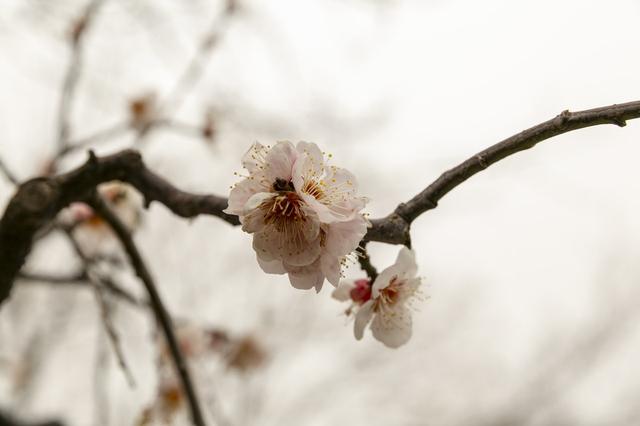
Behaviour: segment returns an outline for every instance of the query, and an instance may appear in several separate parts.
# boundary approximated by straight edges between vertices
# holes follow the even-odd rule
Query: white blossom
[[[271,148],[255,142],[243,157],[242,164],[250,174],[232,188],[225,212],[239,216],[244,231],[253,234],[253,247],[256,252],[259,265],[265,272],[273,274],[288,274],[291,283],[295,288],[308,289],[314,287],[319,291],[325,278],[335,286],[339,283],[342,265],[346,256],[355,250],[367,230],[368,222],[360,212],[366,203],[366,199],[358,196],[356,179],[348,170],[326,164],[331,155],[324,155],[314,143],[298,142],[295,146],[289,142],[279,142]]]
[[[412,332],[411,303],[419,294],[419,288],[421,284],[421,277],[416,277],[417,269],[415,258],[415,253],[404,246],[400,251],[395,263],[381,272],[372,284],[370,280],[364,279],[353,281],[342,281],[331,296],[340,301],[351,301],[351,306],[346,310],[347,315],[355,315],[354,334],[357,340],[362,339],[365,327],[371,322],[370,328],[374,337],[390,348],[396,348],[408,342]]]

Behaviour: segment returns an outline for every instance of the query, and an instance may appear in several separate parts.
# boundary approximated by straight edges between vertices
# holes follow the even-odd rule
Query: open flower
[[[255,142],[243,157],[242,164],[250,174],[232,188],[225,213],[239,216],[244,231],[253,234],[253,247],[256,252],[259,265],[265,272],[275,274],[288,274],[291,283],[295,288],[308,289],[314,287],[319,291],[326,277],[334,286],[339,283],[342,264],[346,255],[354,251],[367,231],[368,222],[360,212],[367,200],[356,195],[357,185],[354,175],[344,169],[328,165],[324,155],[314,143],[298,142],[295,146],[289,142],[279,142],[271,148]]]
[[[371,322],[371,329],[373,336],[387,346],[392,348],[396,348],[404,344],[410,339],[412,331],[412,323],[410,306],[414,298],[418,295],[421,278],[416,277],[417,267],[415,260],[415,253],[404,246],[400,251],[395,263],[381,272],[372,284],[368,279],[341,282],[331,295],[336,299],[342,301],[352,301],[351,305],[346,312],[347,316],[355,313],[354,332],[356,339],[362,339],[365,327]]]

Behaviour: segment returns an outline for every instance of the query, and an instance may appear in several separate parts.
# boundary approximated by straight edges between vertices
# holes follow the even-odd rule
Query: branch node
[[[150,206],[153,200],[151,197],[145,195],[143,198],[143,205],[144,209],[148,209]]]
[[[611,120],[613,124],[614,124],[620,127],[625,127],[627,124],[625,119],[621,117],[613,117]]]
[[[94,166],[96,166],[98,163],[98,159],[94,151],[90,149],[89,151],[88,149],[88,156],[87,165]]]
[[[477,160],[482,169],[486,169],[489,165],[486,161],[484,156],[481,154],[477,154],[476,157]],[[432,207],[435,208],[435,205]]]
[[[568,110],[563,110],[559,115],[555,117],[553,125],[558,129],[562,129],[569,120],[571,117],[571,112]]]

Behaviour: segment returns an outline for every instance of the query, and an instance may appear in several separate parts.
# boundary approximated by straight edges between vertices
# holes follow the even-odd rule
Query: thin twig
[[[205,422],[196,394],[195,389],[188,371],[188,367],[179,346],[174,330],[172,320],[158,292],[154,281],[144,261],[127,228],[95,192],[92,197],[87,200],[89,204],[111,227],[124,249],[136,274],[143,283],[149,295],[151,306],[158,322],[166,338],[175,367],[180,379],[189,404],[193,423],[197,426],[204,426]]]
[[[88,276],[85,270],[82,270],[75,273],[67,275],[58,275],[34,272],[21,271],[16,278],[27,281],[42,282],[54,284],[87,284]]]
[[[561,134],[587,127],[605,124],[611,124],[621,127],[626,126],[626,121],[640,117],[640,101],[638,101],[575,112],[564,111],[554,118],[526,130],[508,138],[478,153],[457,166],[444,173],[424,190],[407,202],[396,208],[396,212],[410,223],[421,214],[436,207],[439,200],[450,191],[475,174],[487,168],[493,164],[513,154],[533,147],[540,142]]]
[[[92,0],[86,7],[80,18],[74,23],[71,34],[71,44],[72,48],[70,61],[66,71],[61,92],[60,104],[58,111],[58,153],[63,154],[66,148],[70,131],[70,118],[73,100],[75,95],[78,80],[83,66],[84,40],[88,29],[91,25],[100,7],[104,2],[104,0]]]
[[[374,282],[378,275],[377,269],[375,267],[371,262],[371,260],[366,248],[366,242],[361,244],[356,250],[356,254],[360,265],[362,270],[365,271],[372,284]]]
[[[211,25],[210,29],[204,34],[194,55],[181,74],[173,88],[166,97],[159,109],[160,115],[164,117],[168,116],[174,111],[178,110],[184,100],[199,81],[211,57],[212,52],[224,33],[224,26],[226,26],[230,17],[236,12],[235,0],[228,0],[226,9],[221,17],[216,17]]]
[[[131,130],[131,125],[129,121],[118,123],[109,127],[99,130],[92,134],[76,140],[67,142],[64,148],[60,151],[59,156],[67,154],[70,152],[94,146],[96,144],[101,142],[110,140],[126,133]]]
[[[36,284],[40,283],[60,285],[75,285],[83,287],[89,284],[88,276],[85,270],[76,274],[64,275],[58,275],[33,272],[20,272],[16,278],[28,284]],[[142,301],[114,282],[113,279],[104,275],[99,275],[100,280],[103,285],[105,290],[109,292],[114,296],[135,307],[141,307],[148,306],[148,302]]]
[[[87,256],[73,236],[70,229],[63,228],[76,254],[84,264],[84,269],[78,275],[85,279],[94,291],[101,314],[102,321],[120,367],[128,383],[132,388],[135,387],[135,379],[126,361],[116,329],[111,320],[110,307],[102,291],[109,291],[129,302],[139,306],[137,299],[130,295],[125,291],[114,284],[112,280],[107,278],[102,278],[100,274],[92,270],[95,260]]]
[[[102,321],[114,352],[120,368],[123,372],[130,387],[135,388],[136,382],[134,377],[126,361],[118,333],[112,321],[111,314],[111,308],[103,292],[104,289],[98,275],[90,271],[88,274],[89,281],[93,288],[96,296],[96,300],[100,309]]]
[[[108,366],[110,352],[108,346],[105,341],[103,334],[98,330],[96,342],[96,351],[94,368],[93,387],[94,392],[93,397],[94,426],[104,426],[110,424],[109,419],[110,408],[109,399],[109,393],[106,388],[106,382],[109,375]]]
[[[425,189],[410,200],[399,205],[394,212],[385,218],[372,220],[373,226],[366,235],[365,240],[384,242],[394,244],[402,244],[410,246],[411,241],[409,232],[412,221],[425,212],[437,207],[438,202],[450,191],[472,176],[499,161],[518,152],[532,148],[540,142],[571,131],[593,126],[608,124],[613,124],[622,127],[626,125],[626,121],[640,117],[640,101],[625,103],[576,112],[564,111],[556,117],[523,131],[500,142],[478,153],[457,166],[447,171]]]
[[[27,422],[18,420],[14,417],[10,416],[5,413],[0,411],[0,425],[5,426],[63,426],[63,423],[56,420],[35,422]]]
[[[13,173],[3,161],[4,160],[0,159],[0,172],[5,176],[8,181],[14,185],[18,185],[19,181],[15,174]]]
[[[209,31],[204,34],[194,55],[178,78],[174,86],[159,105],[154,106],[153,117],[137,134],[133,140],[132,146],[139,148],[147,141],[150,134],[160,126],[179,131],[184,131],[185,127],[180,125],[170,118],[173,113],[178,110],[185,99],[201,78],[214,48],[219,42],[224,32],[222,27],[226,26],[230,18],[237,10],[236,0],[227,0],[227,6],[222,16],[214,19]],[[203,134],[202,130],[198,130],[199,134]]]

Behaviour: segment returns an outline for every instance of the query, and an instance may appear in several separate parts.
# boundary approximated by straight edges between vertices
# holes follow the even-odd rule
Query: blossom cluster
[[[253,245],[259,266],[268,274],[288,274],[291,285],[296,288],[320,290],[325,279],[337,287],[332,294],[335,299],[352,302],[346,314],[354,317],[354,334],[359,341],[363,336],[365,327],[369,324],[374,337],[389,347],[395,348],[409,341],[412,327],[411,303],[420,293],[421,279],[416,276],[417,268],[414,252],[407,248],[401,249],[395,264],[381,272],[375,280],[363,279],[352,281],[343,280],[342,266],[359,245],[370,224],[361,212],[368,199],[357,195],[357,181],[349,171],[329,164],[330,154],[326,155],[313,143],[299,142],[295,145],[284,140],[271,147],[255,142],[242,158],[242,164],[249,174],[231,188],[226,214],[238,215],[243,230],[253,236]]]
[[[326,279],[336,287],[339,282],[345,257],[355,250],[366,233],[368,222],[361,212],[367,200],[357,195],[357,183],[355,177],[345,169],[328,165],[329,155],[325,155],[314,143],[298,142],[295,146],[289,142],[279,142],[271,148],[255,142],[243,157],[242,164],[249,174],[232,188],[226,213],[238,215],[244,231],[253,235],[253,245],[259,265],[265,272],[273,274],[288,274],[292,286],[301,289],[315,288],[318,292]]]
[[[387,346],[392,348],[396,348],[406,343],[411,338],[412,328],[411,307],[412,303],[420,294],[421,278],[416,276],[417,268],[414,252],[404,246],[400,251],[395,263],[381,272],[372,283],[370,279],[363,279],[352,281],[344,281],[332,292],[332,297],[340,301],[351,301],[351,306],[346,310],[347,315],[354,315],[354,334],[357,340],[362,339],[365,327],[371,322],[370,328],[373,336]]]

